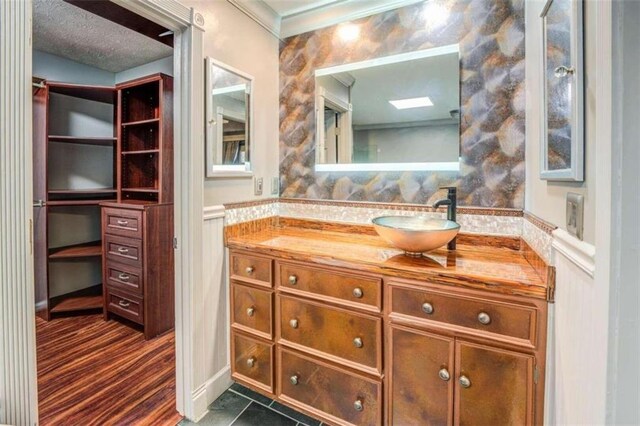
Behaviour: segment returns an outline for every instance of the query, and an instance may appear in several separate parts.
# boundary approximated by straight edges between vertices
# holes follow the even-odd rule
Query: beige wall
[[[185,6],[193,7],[205,17],[204,54],[254,76],[254,139],[252,151],[252,166],[255,176],[264,178],[264,189],[261,197],[254,196],[253,180],[248,178],[232,179],[206,179],[204,186],[204,202],[206,206],[271,197],[271,177],[278,177],[279,87],[278,73],[279,61],[279,40],[274,36],[227,1],[181,0]],[[203,149],[203,164],[204,168],[204,146]]]
[[[583,194],[585,198],[584,240],[593,244],[595,237],[595,210],[596,206],[595,193],[595,122],[596,106],[594,101],[595,93],[595,15],[593,11],[596,2],[585,2],[585,65],[586,69],[585,88],[585,140],[586,158],[585,181],[581,183],[551,182],[539,179],[540,167],[540,154],[542,135],[541,128],[542,116],[541,109],[543,90],[541,69],[542,65],[542,34],[540,13],[546,1],[540,0],[528,0],[525,4],[526,36],[527,113],[526,118],[526,174],[525,209],[537,216],[566,230],[565,199],[568,192]]]

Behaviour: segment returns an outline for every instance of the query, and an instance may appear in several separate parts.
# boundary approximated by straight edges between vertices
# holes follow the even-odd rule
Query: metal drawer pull
[[[120,247],[116,250],[120,253],[123,254],[127,254],[129,251],[129,249],[124,247]]]
[[[298,320],[296,319],[291,319],[289,322],[290,326],[295,329],[297,329],[299,325]]]
[[[290,284],[292,285],[296,285],[298,279],[296,275],[290,275],[288,279]]]
[[[467,377],[463,375],[459,377],[459,384],[464,388],[469,388],[471,385],[470,379]]]
[[[250,266],[247,266],[245,270],[247,274],[252,274],[254,271],[254,267]]]
[[[121,300],[118,302],[119,306],[120,306],[124,308],[128,308],[130,305],[130,303],[123,300]]]
[[[256,358],[255,357],[251,357],[247,359],[247,366],[251,368],[254,367],[254,366],[256,362]]]
[[[359,287],[355,287],[353,291],[353,296],[357,298],[362,298],[363,296],[363,290]]]
[[[477,318],[480,323],[484,325],[488,325],[491,321],[491,317],[485,312],[480,312]]]
[[[432,314],[434,311],[432,304],[428,303],[423,303],[422,308],[423,312],[424,312],[427,314]]]
[[[354,337],[353,343],[356,348],[362,348],[363,346],[363,342],[361,338],[360,337],[356,337],[355,339]]]
[[[354,402],[354,409],[357,411],[363,411],[364,408],[362,400],[358,399]]]
[[[128,220],[117,220],[117,224],[121,226],[124,226],[128,225]]]
[[[450,374],[446,368],[443,368],[439,370],[438,374],[441,380],[442,379],[444,381],[449,381],[450,379]]]
[[[121,273],[118,275],[118,279],[122,281],[128,281],[130,279],[130,275],[125,273]]]
[[[246,312],[248,317],[253,317],[255,312],[255,308],[253,306],[248,308],[247,308]]]
[[[294,375],[290,377],[290,381],[292,385],[298,385],[299,381],[299,379],[298,375]]]

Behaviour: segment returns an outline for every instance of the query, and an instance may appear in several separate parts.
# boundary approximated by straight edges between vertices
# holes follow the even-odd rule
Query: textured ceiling
[[[112,72],[119,72],[172,55],[174,50],[170,47],[110,21],[59,0],[33,0],[33,48]]]

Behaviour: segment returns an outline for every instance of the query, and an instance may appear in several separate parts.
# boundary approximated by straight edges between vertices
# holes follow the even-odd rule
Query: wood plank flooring
[[[57,319],[47,322],[37,317],[37,350],[40,425],[174,425],[182,419],[175,409],[175,339],[173,331],[150,341],[145,341],[142,334],[114,320],[104,322],[101,315],[92,315]]]

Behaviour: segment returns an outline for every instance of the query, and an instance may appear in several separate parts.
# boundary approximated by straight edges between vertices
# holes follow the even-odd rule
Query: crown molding
[[[281,17],[265,3],[261,0],[226,0],[229,2],[272,34],[278,38],[280,38],[281,24]]]

